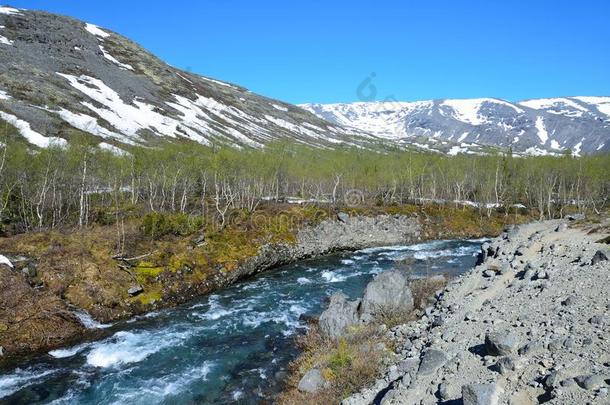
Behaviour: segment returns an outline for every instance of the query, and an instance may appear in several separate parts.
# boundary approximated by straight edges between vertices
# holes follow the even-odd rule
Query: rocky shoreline
[[[422,230],[418,219],[399,215],[381,215],[373,217],[355,216],[340,213],[336,219],[326,220],[314,226],[307,226],[297,230],[295,243],[269,244],[262,246],[257,254],[230,272],[219,272],[199,285],[186,285],[169,300],[157,303],[155,309],[177,305],[196,297],[222,288],[263,271],[300,260],[343,250],[355,250],[366,247],[412,243],[421,239]],[[28,283],[28,275],[22,270],[0,263],[0,305],[6,309],[0,316],[0,363],[18,360],[19,356],[44,352],[77,342],[87,338],[94,338],[103,332],[83,323],[81,318],[75,312],[81,308],[75,308],[68,302],[47,289]],[[138,314],[136,307],[136,311],[111,320],[125,319]],[[31,333],[23,332],[31,329]]]
[[[610,250],[607,244],[608,222],[600,226],[557,220],[534,223],[508,229],[504,234],[483,246],[479,265],[436,293],[434,302],[417,321],[391,328],[386,335],[396,343],[394,359],[385,372],[373,385],[343,400],[342,405],[391,404],[501,404],[523,405],[540,403],[559,404],[609,404],[610,372],[610,299],[608,293],[610,282]]]

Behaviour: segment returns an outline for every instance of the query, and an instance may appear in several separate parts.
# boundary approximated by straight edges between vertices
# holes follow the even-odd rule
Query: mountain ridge
[[[255,94],[240,86],[176,69],[128,39],[107,29],[71,18],[45,12],[0,7],[0,89],[0,119],[14,126],[29,143],[43,148],[52,143],[64,143],[77,133],[97,139],[103,147],[124,149],[130,146],[150,146],[167,140],[192,141],[207,145],[222,144],[239,147],[261,147],[271,142],[285,140],[325,148],[340,144],[358,146],[375,140],[373,136],[331,124],[293,105]]]
[[[511,148],[517,152],[537,155],[565,153],[570,150],[575,154],[605,152],[610,151],[610,97],[596,96],[577,96],[522,100],[515,103],[497,98],[455,99],[440,99],[409,102],[391,101],[324,104],[300,104],[301,107],[331,122],[357,128],[385,139],[406,143],[412,138],[420,136],[447,141],[457,141],[461,146],[451,148],[454,153],[470,151],[471,145],[484,145]]]

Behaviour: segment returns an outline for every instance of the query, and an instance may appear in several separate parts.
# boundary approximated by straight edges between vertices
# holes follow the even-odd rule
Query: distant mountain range
[[[576,154],[610,152],[610,97],[567,97],[529,100],[513,103],[496,98],[435,100],[414,102],[363,102],[347,104],[306,104],[301,107],[328,121],[338,125],[354,127],[387,140],[451,153],[474,152],[485,146],[505,148],[511,147],[514,151],[533,155],[558,154],[570,151]]]
[[[228,145],[236,147],[262,147],[271,142],[282,140],[323,148],[332,148],[342,145],[373,149],[390,146],[447,153],[483,153],[491,149],[512,147],[515,152],[525,154],[564,153],[568,150],[578,154],[610,151],[610,97],[578,97],[524,101],[516,104],[496,99],[449,100],[339,104],[311,104],[296,106],[255,94],[240,86],[193,74],[170,66],[128,39],[106,29],[68,17],[37,11],[0,7],[0,136],[6,123],[15,128],[20,137],[36,148],[69,142],[72,137],[86,135],[103,147],[118,153],[135,146],[153,146],[168,142],[195,142],[208,145]]]

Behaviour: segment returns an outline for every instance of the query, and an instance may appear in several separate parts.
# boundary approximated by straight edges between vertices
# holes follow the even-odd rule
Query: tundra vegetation
[[[26,145],[15,141],[14,127],[0,125],[0,230],[10,233],[77,226],[120,224],[129,218],[145,216],[144,230],[153,238],[169,233],[186,234],[201,226],[201,218],[212,219],[222,229],[237,210],[244,215],[252,214],[265,201],[281,201],[289,197],[336,206],[347,204],[353,208],[402,206],[412,204],[447,202],[457,207],[472,205],[483,214],[489,216],[494,208],[516,211],[514,207],[524,207],[540,218],[563,216],[567,210],[599,212],[607,202],[610,185],[610,155],[513,158],[510,153],[483,156],[463,155],[453,156],[393,150],[382,153],[352,148],[325,150],[284,143],[274,144],[264,149],[237,149],[225,147],[207,147],[192,143],[168,144],[158,148],[133,148],[128,153],[117,155],[88,144],[87,139],[75,136],[68,148],[54,147],[33,151]]]
[[[258,253],[261,246],[271,243],[295,244],[297,229],[336,217],[340,210],[352,215],[394,214],[420,218],[423,238],[477,237],[498,234],[506,223],[520,223],[530,218],[562,216],[575,211],[598,212],[607,209],[610,169],[610,156],[514,158],[509,153],[483,156],[458,155],[453,157],[396,150],[374,151],[348,148],[320,149],[278,142],[260,150],[211,147],[179,142],[146,148],[134,147],[120,155],[100,148],[83,134],[73,134],[68,147],[33,148],[22,142],[14,127],[0,123],[0,253],[14,257],[25,257],[37,267],[26,282],[40,294],[50,294],[87,311],[104,323],[158,307],[175,304],[211,291],[234,279],[230,273]],[[30,332],[24,324],[13,326],[17,334]],[[136,285],[136,294],[128,293]]]

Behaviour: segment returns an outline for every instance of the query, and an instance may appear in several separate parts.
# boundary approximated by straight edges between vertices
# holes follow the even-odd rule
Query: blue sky
[[[422,1],[256,1],[239,0],[225,1],[144,1],[4,0],[14,7],[44,10],[68,15],[112,29],[134,40],[172,65],[208,76],[242,85],[257,93],[294,103],[315,102],[344,102],[390,98],[406,101],[439,98],[498,97],[514,101],[529,98],[576,95],[610,95],[610,1],[595,0],[569,1],[478,1]],[[366,84],[358,93],[359,86],[373,73],[374,94]]]

